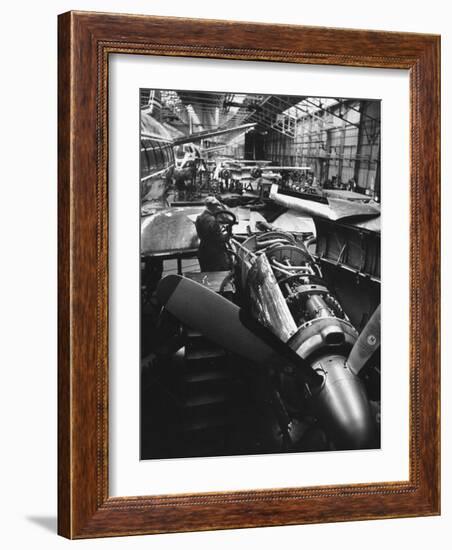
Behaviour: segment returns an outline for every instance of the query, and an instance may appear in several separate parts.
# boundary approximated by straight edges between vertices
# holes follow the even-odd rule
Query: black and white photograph
[[[380,448],[380,110],[380,100],[172,90],[140,89],[141,353],[141,459],[222,456],[269,453],[374,449]]]

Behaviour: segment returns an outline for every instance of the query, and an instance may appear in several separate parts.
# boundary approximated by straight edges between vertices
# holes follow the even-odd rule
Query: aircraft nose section
[[[342,450],[355,449],[376,448],[376,425],[364,386],[361,381],[348,367],[344,357],[336,355],[325,357],[315,362],[312,366],[314,370],[324,376],[324,382],[314,397],[315,411],[325,430],[338,449]]]

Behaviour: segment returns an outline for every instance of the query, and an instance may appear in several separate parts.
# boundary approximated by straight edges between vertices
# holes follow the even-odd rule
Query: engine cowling
[[[312,369],[322,375],[323,383],[315,388],[307,388],[308,406],[314,413],[338,449],[370,448],[374,443],[376,428],[368,398],[362,381],[348,368],[346,359],[358,337],[358,332],[351,323],[338,300],[328,288],[319,265],[303,243],[296,241],[292,235],[279,232],[270,232],[250,237],[237,250],[241,272],[239,276],[248,302],[255,317],[311,365]]]

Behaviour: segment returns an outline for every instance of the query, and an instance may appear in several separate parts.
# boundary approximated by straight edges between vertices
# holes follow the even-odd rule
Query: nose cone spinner
[[[337,355],[330,355],[316,361],[311,367],[324,376],[323,384],[314,396],[314,403],[315,411],[325,430],[338,449],[342,450],[349,449],[357,449],[376,448],[376,425],[366,393],[365,389],[361,381],[348,367],[344,357]]]

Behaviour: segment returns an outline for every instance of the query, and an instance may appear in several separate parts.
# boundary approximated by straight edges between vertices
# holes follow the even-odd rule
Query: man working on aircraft
[[[205,201],[206,209],[196,218],[196,228],[200,243],[198,253],[199,264],[202,272],[215,271],[225,271],[230,269],[230,259],[226,247],[226,243],[229,238],[229,234],[225,227],[221,225],[216,215],[225,209],[219,200],[214,197],[207,197]]]

